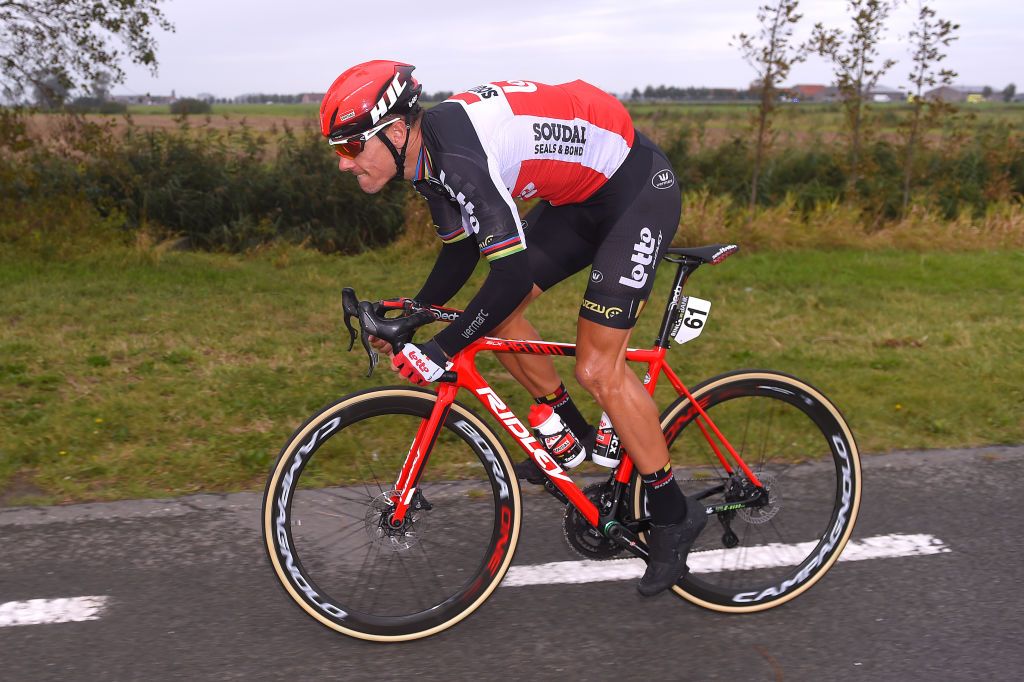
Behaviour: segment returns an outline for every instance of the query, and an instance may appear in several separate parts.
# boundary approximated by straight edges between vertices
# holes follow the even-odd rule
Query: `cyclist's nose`
[[[356,167],[355,160],[344,157],[339,157],[339,161],[338,165],[340,172],[350,172]]]

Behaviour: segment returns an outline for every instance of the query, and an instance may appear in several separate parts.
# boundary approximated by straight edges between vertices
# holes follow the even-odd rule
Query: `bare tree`
[[[877,63],[880,56],[878,48],[888,19],[898,0],[847,0],[847,8],[854,24],[848,35],[839,29],[826,29],[819,23],[815,25],[809,47],[822,56],[832,60],[837,86],[846,116],[849,136],[848,142],[850,174],[848,180],[848,192],[854,188],[860,176],[863,142],[866,134],[865,117],[865,104],[871,90],[877,85],[879,78],[895,64],[895,60],[887,59]]]
[[[157,29],[173,31],[173,25],[166,19],[158,6],[162,0],[0,0],[0,91],[7,99],[20,99],[28,91],[51,90],[54,95],[71,90],[82,84],[96,81],[100,73],[108,73],[114,83],[123,82],[125,75],[120,63],[127,58],[133,63],[148,66],[154,73],[157,65],[155,33]]]
[[[918,147],[923,145],[923,133],[936,124],[945,115],[951,112],[951,106],[940,100],[926,100],[924,96],[925,88],[933,88],[937,85],[950,85],[957,76],[956,72],[948,69],[940,69],[939,65],[947,56],[944,50],[958,37],[954,34],[960,27],[950,21],[937,18],[935,11],[925,4],[922,0],[918,0],[918,17],[908,37],[910,45],[913,66],[909,78],[911,86],[911,113],[904,126],[906,134],[902,212],[906,215],[909,205],[915,155]]]
[[[790,43],[795,26],[803,16],[796,12],[800,0],[778,0],[773,4],[765,4],[758,8],[757,19],[761,27],[756,35],[742,33],[734,37],[735,42],[747,63],[755,70],[760,86],[760,99],[755,121],[757,132],[749,204],[751,210],[756,206],[759,180],[764,155],[771,138],[771,118],[778,96],[778,84],[786,79],[793,65],[806,60],[806,50],[801,46],[791,47]]]

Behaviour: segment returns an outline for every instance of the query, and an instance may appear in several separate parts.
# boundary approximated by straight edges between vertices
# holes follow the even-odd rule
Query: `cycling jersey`
[[[636,136],[629,114],[617,99],[581,80],[555,86],[527,81],[502,81],[479,86],[455,95],[425,113],[421,122],[422,144],[414,174],[414,186],[427,199],[435,226],[444,246],[435,267],[417,298],[433,304],[443,304],[465,284],[475,265],[477,251],[491,263],[491,271],[482,288],[466,308],[466,314],[434,338],[450,356],[501,323],[523,299],[535,282],[552,283],[533,271],[539,260],[527,258],[528,235],[513,198],[542,199],[542,205],[554,207],[584,205],[603,206],[610,221],[593,224],[595,249],[583,249],[585,259],[594,257],[597,244],[606,237],[628,262],[635,242],[647,233],[618,219],[644,190],[650,161],[635,161],[629,179],[620,181],[614,195],[593,203],[630,156]],[[631,326],[649,291],[646,280],[657,260],[643,274],[644,286],[627,289],[630,301],[617,303],[626,312],[611,326]],[[666,248],[678,222],[678,195],[674,216],[670,205],[659,225],[657,252]],[[592,221],[576,220],[576,229],[586,230]],[[597,292],[602,305],[611,305],[608,296]],[[659,169],[669,169],[659,151]],[[610,236],[612,224],[620,225],[613,240]],[[626,275],[636,264],[627,262]],[[588,220],[601,211],[590,210]],[[543,229],[560,229],[553,223]]]
[[[526,81],[505,81],[482,85],[456,95],[425,113],[422,122],[423,144],[414,179],[415,186],[427,197],[439,235],[446,244],[474,235],[482,254],[491,261],[525,247],[514,198],[540,198],[556,205],[581,202],[589,197],[611,177],[627,156],[635,135],[629,114],[617,99],[581,80],[556,86]]]

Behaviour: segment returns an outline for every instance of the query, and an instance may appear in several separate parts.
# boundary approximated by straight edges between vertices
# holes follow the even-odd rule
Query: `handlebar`
[[[452,319],[452,315],[457,318],[459,311],[425,307],[410,299],[392,299],[373,302],[359,300],[352,288],[345,287],[342,292],[342,302],[344,313],[344,323],[350,335],[349,352],[354,347],[356,332],[352,324],[352,318],[358,319],[360,328],[359,335],[361,343],[369,358],[369,367],[366,377],[371,376],[379,361],[379,355],[370,345],[368,337],[372,335],[390,343],[395,353],[399,353],[405,344],[410,343],[415,332],[419,328],[440,319]],[[440,381],[456,381],[455,372],[445,372]],[[403,314],[398,317],[388,318],[384,316],[390,310],[402,310]],[[438,314],[437,310],[444,310],[447,314],[443,318]]]

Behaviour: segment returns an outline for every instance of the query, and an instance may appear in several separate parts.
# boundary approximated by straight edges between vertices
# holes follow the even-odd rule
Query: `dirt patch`
[[[33,482],[34,472],[23,472],[15,473],[5,484],[0,484],[0,507],[20,506],[27,503],[38,502],[39,498],[50,498],[49,494]]]

